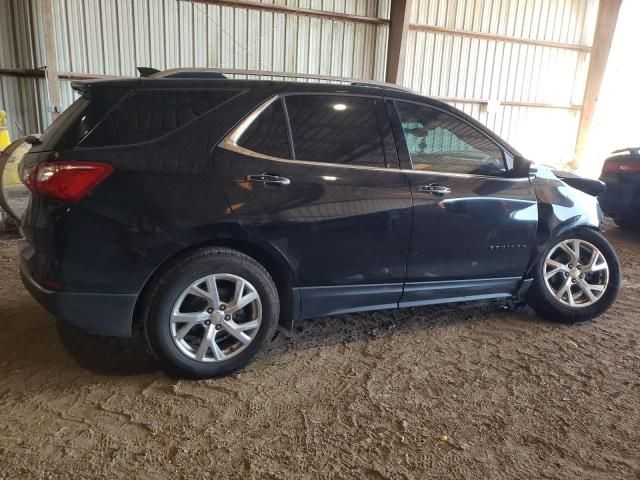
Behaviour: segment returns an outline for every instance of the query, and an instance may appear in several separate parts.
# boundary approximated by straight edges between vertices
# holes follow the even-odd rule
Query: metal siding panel
[[[278,13],[274,13],[274,20],[275,26],[274,26],[272,39],[273,45],[273,69],[276,71],[285,71],[285,56],[287,48],[286,29],[286,20],[289,15]]]
[[[14,31],[14,26],[12,12],[12,2],[3,1],[5,2],[0,2],[0,65],[9,68],[13,68],[18,67],[16,60],[16,48],[15,39],[17,38]]]
[[[0,77],[0,109],[5,110],[7,114],[8,126],[12,140],[25,135],[42,132],[43,128],[43,106],[42,102],[45,98],[42,88],[43,81],[39,79],[8,77]]]
[[[0,4],[0,65],[9,68],[35,68],[43,65],[43,36],[40,22],[41,10],[38,2],[34,0],[6,0]],[[0,77],[0,109],[7,111],[9,132],[12,138],[41,131],[43,125],[47,118],[46,107],[46,97],[43,91],[44,80],[32,78]]]
[[[158,57],[163,58],[165,67],[163,68],[175,68],[180,66],[179,59],[179,51],[180,47],[179,42],[179,2],[172,0],[155,0],[161,7],[161,11],[158,18],[159,22],[157,27],[161,34],[162,41],[158,43]],[[151,41],[155,40],[152,36]]]
[[[148,0],[146,3],[146,14],[148,17],[148,30],[146,30],[146,41],[148,42],[150,55],[150,65],[155,66],[159,69],[164,69],[169,68],[167,64],[165,31],[164,26],[164,2],[161,0]]]
[[[152,66],[159,69],[183,66],[207,66],[295,71],[383,79],[388,28],[384,26],[357,24],[345,21],[309,18],[287,14],[256,11],[243,8],[223,7],[172,0],[59,0],[54,2],[57,50],[60,71],[121,75],[136,75],[135,66]],[[319,10],[389,18],[390,0],[383,0],[380,4],[375,0],[265,0],[265,2]],[[14,22],[18,37],[32,38],[24,33],[29,28],[30,8],[39,12],[39,0],[6,0],[2,8],[17,10],[15,17],[23,20]],[[12,47],[16,60],[5,65],[31,68],[33,62],[24,62],[33,49],[29,44]],[[309,58],[304,62],[304,51]]]
[[[116,75],[122,75],[120,68],[119,55],[119,48],[113,48],[118,46],[119,30],[117,10],[117,2],[100,2],[98,6],[102,21],[100,26],[101,30],[101,39],[103,54],[103,63],[101,73]]]
[[[375,62],[373,74],[373,79],[377,81],[385,81],[386,63],[386,55],[389,29],[387,27],[377,26],[374,34],[376,43],[375,48]],[[344,24],[340,27],[344,30]]]
[[[84,30],[86,44],[83,46],[86,60],[86,73],[96,73],[100,74],[104,73],[104,64],[102,35],[103,21],[101,17],[100,6],[97,0],[86,0],[82,3],[83,13],[81,17]]]
[[[309,46],[308,53],[309,57],[308,70],[309,73],[319,74],[320,66],[318,53],[320,48],[321,23],[320,19],[314,18],[310,18],[309,23]]]
[[[584,52],[520,44],[509,41],[458,37],[450,34],[414,31],[409,32],[403,84],[426,95],[459,98],[536,103],[576,104],[581,102],[588,64],[589,54]],[[592,38],[597,8],[597,0],[416,0],[412,5],[410,17],[412,23],[543,40],[588,45]],[[573,153],[573,145],[579,114],[576,110],[501,106],[489,113],[482,104],[459,103],[461,108],[515,144],[539,128],[545,131],[553,130],[553,135],[549,142],[539,142],[540,135],[533,136],[538,140],[524,142],[523,153],[548,161],[568,160]]]
[[[113,46],[118,57],[116,61],[116,65],[109,66],[109,71],[117,72],[121,75],[134,75],[138,72],[135,71],[136,66],[149,66],[141,61],[138,65],[138,46],[135,35],[136,21],[134,7],[131,0],[117,0],[114,4],[114,14],[117,20],[117,28],[118,30],[116,42]],[[124,52],[131,52],[127,55],[122,53]]]

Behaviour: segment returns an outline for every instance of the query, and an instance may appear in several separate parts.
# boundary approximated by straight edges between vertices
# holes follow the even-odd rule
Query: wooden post
[[[596,26],[593,40],[587,77],[582,105],[582,109],[574,154],[574,167],[578,167],[584,156],[584,151],[603,79],[622,0],[600,0],[598,10]]]
[[[52,115],[51,121],[55,120],[61,113],[61,92],[59,79],[55,35],[55,29],[53,13],[53,0],[42,0],[43,23],[44,31],[44,43],[46,66],[45,77],[47,88],[49,105],[48,106]]]
[[[402,84],[405,60],[405,56],[411,4],[411,0],[391,0],[390,21],[388,40],[386,70],[386,82],[398,84]]]

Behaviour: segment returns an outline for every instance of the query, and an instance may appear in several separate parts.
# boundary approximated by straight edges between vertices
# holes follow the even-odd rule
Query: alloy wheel
[[[569,307],[578,308],[591,306],[599,300],[606,291],[609,281],[609,269],[606,259],[600,250],[592,244],[584,240],[578,239],[566,239],[555,245],[549,252],[545,259],[543,272],[545,285],[548,290],[558,302]]]
[[[240,276],[223,273],[208,275],[197,280],[184,289],[174,304],[170,321],[171,336],[178,349],[189,358],[201,362],[218,362],[226,360],[237,355],[249,346],[258,332],[262,317],[262,306],[259,294],[252,284]]]

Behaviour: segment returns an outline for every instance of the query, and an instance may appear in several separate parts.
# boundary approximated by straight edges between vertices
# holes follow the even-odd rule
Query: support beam
[[[349,22],[379,25],[386,25],[388,21],[381,18],[364,16],[339,12],[334,12],[322,10],[293,7],[285,5],[268,3],[261,3],[257,1],[241,0],[180,0],[186,2],[199,3],[224,6],[236,8],[242,8],[295,15]]]
[[[55,36],[55,29],[53,11],[53,0],[42,0],[42,7],[44,34],[44,45],[46,65],[45,77],[46,79],[49,108],[52,116],[51,121],[55,120],[61,113],[61,91],[59,78]]]
[[[411,4],[411,0],[391,0],[390,19],[390,25],[388,37],[387,59],[386,66],[386,82],[398,84],[402,84],[404,69],[407,38],[409,27],[409,19]]]
[[[584,156],[584,151],[603,79],[622,0],[600,0],[599,5],[596,24],[583,100],[581,114],[574,155],[574,168],[578,167]]]
[[[409,24],[409,30],[428,32],[438,34],[460,36],[470,38],[503,42],[510,44],[520,44],[577,51],[588,52],[592,49],[587,45],[558,42],[505,35],[490,33],[449,28],[436,26],[417,24]]]

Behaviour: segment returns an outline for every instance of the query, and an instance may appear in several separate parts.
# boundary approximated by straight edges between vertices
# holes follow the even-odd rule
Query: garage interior
[[[83,478],[87,477],[228,478],[637,478],[640,474],[640,282],[640,233],[621,230],[608,220],[606,235],[616,248],[623,268],[623,287],[616,303],[603,317],[571,327],[542,321],[530,309],[499,301],[343,315],[300,322],[290,338],[281,337],[246,370],[227,378],[196,381],[175,380],[164,374],[142,340],[86,336],[57,321],[31,298],[20,282],[16,261],[21,240],[16,232],[0,232],[0,316],[4,327],[0,336],[0,478]],[[42,131],[76,98],[70,82],[95,78],[138,76],[137,67],[169,68],[202,67],[218,69],[233,78],[281,78],[310,82],[389,81],[452,104],[486,125],[533,160],[598,178],[603,160],[612,150],[639,144],[633,114],[640,106],[640,93],[633,91],[640,66],[633,60],[637,46],[640,3],[628,0],[219,0],[4,0],[0,1],[0,110],[6,111],[6,130],[11,140]]]

